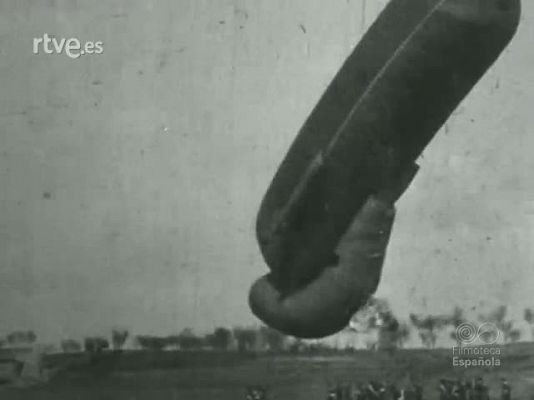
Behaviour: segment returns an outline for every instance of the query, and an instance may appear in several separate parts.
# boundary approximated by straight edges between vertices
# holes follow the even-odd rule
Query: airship
[[[303,338],[319,338],[333,334],[346,327],[352,317],[377,289],[395,216],[396,202],[408,188],[418,170],[417,159],[457,107],[507,47],[517,30],[521,12],[520,0],[391,0],[348,57],[325,91],[302,127],[281,163],[263,198],[256,220],[256,234],[259,248],[268,267],[268,273],[253,283],[249,292],[249,304],[253,313],[266,324],[284,333]]]

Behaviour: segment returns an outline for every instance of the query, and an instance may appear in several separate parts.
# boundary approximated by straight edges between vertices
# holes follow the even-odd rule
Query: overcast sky
[[[247,293],[251,282],[266,271],[254,237],[254,220],[261,198],[294,136],[340,65],[386,1],[340,0],[241,0],[117,1],[63,0],[33,1],[1,0],[0,13],[0,332],[32,327],[46,340],[105,332],[117,324],[138,333],[176,333],[188,325],[200,332],[215,326],[257,323],[247,306]],[[505,302],[518,317],[526,305],[534,306],[534,168],[532,124],[534,120],[534,3],[525,0],[523,21],[515,40],[424,153],[418,177],[401,201],[378,295],[388,297],[401,317],[411,312],[446,312],[457,304],[475,313]],[[103,41],[104,54],[71,59],[64,55],[32,54],[32,39],[46,34],[86,41]]]

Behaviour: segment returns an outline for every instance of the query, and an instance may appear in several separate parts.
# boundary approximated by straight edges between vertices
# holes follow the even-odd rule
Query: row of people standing
[[[352,384],[337,384],[330,388],[328,394],[328,400],[423,400],[423,389],[421,385],[412,383],[411,382],[402,388],[398,388],[394,383],[388,382],[383,382],[371,381],[365,384],[356,385]]]
[[[490,394],[489,387],[484,382],[483,378],[479,376],[471,380],[464,379],[455,381],[446,379],[441,379],[438,389],[440,400],[490,400]],[[511,386],[505,378],[501,378],[501,387],[500,400],[511,400],[512,396],[511,391],[512,390]]]
[[[337,384],[330,387],[328,393],[327,400],[423,400],[423,386],[417,383],[410,382],[400,390],[394,383],[370,381],[369,383],[360,385],[346,384]],[[439,400],[491,400],[488,387],[480,376],[470,380],[463,379],[459,380],[440,379],[438,387],[438,396]],[[512,400],[512,387],[504,377],[501,381],[501,387],[500,400]]]

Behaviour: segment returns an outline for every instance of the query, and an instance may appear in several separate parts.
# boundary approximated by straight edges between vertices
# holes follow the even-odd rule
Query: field
[[[506,377],[513,385],[513,399],[534,399],[534,345],[523,344],[502,349],[500,367],[481,369],[452,367],[452,350],[402,350],[392,354],[364,351],[357,351],[351,354],[309,355],[259,355],[164,352],[165,353],[129,352],[121,354],[107,354],[91,361],[85,356],[58,356],[48,359],[46,363],[60,369],[48,384],[25,388],[0,388],[0,399],[17,400],[35,399],[44,400],[174,400],[179,399],[232,400],[244,398],[244,390],[247,385],[264,385],[268,390],[270,399],[306,400],[325,399],[328,385],[335,382],[364,382],[370,379],[387,379],[396,381],[400,387],[410,375],[424,384],[425,399],[437,399],[437,382],[442,377],[448,378],[471,377],[482,374],[491,390],[492,399],[499,399],[499,378]]]

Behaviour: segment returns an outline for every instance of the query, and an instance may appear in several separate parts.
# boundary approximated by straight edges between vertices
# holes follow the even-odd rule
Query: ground
[[[490,387],[492,399],[499,399],[499,379],[504,376],[512,383],[514,399],[534,400],[534,344],[511,347],[502,350],[500,367],[484,369],[469,369],[452,367],[452,350],[403,350],[392,354],[360,351],[349,354],[311,355],[243,355],[163,353],[124,353],[118,356],[110,356],[88,363],[87,358],[56,359],[52,361],[61,369],[48,384],[26,388],[0,388],[0,398],[11,400],[172,400],[178,399],[227,400],[243,399],[246,385],[263,385],[269,390],[269,399],[313,400],[325,398],[329,384],[337,382],[364,382],[370,379],[388,379],[396,381],[401,386],[409,375],[424,382],[425,399],[437,399],[437,381],[442,377],[450,378],[483,376]]]

